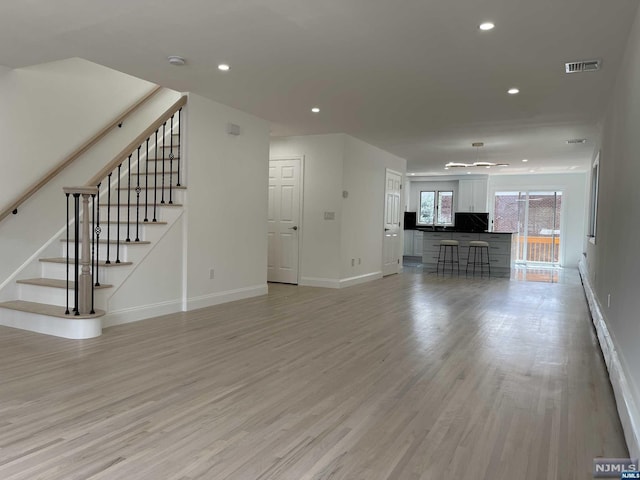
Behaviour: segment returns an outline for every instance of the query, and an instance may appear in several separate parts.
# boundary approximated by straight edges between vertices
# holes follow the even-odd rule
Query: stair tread
[[[29,279],[16,280],[20,284],[25,284],[58,288],[66,289],[67,285],[66,280],[57,279],[49,278],[33,278]],[[93,288],[97,289],[112,288],[114,285],[106,284],[102,284]],[[70,288],[73,288],[75,286],[75,282],[71,281],[69,283]]]
[[[132,220],[131,222],[123,221],[118,222],[115,220],[108,221],[110,222],[105,221],[101,221],[99,225],[104,225],[108,224],[113,225],[118,225],[116,224],[125,225],[129,224],[135,226],[136,222]],[[141,220],[139,223],[141,225],[166,225],[169,223],[165,221],[158,221],[154,222],[150,221],[145,222]],[[90,224],[94,225],[97,223],[90,220]],[[82,220],[79,222],[82,223]]]
[[[107,244],[107,243],[115,245],[115,244],[128,245],[146,245],[151,244],[151,242],[142,240],[136,242],[136,241],[132,240],[128,242],[125,240],[120,240],[119,242],[116,240],[112,240],[100,239],[98,244]],[[68,240],[65,238],[60,239],[61,242],[65,242]],[[73,243],[74,239],[69,239],[69,243]],[[106,231],[105,234],[106,236]]]
[[[106,264],[104,260],[99,260],[97,264],[101,267],[127,266],[133,264],[133,262],[123,261],[119,263],[115,263],[114,259],[110,264]],[[40,258],[39,261],[49,263],[58,263],[67,264],[67,257],[51,257],[49,258]],[[70,258],[69,262],[71,266],[75,262],[75,258]]]
[[[65,311],[65,307],[56,305],[46,304],[21,300],[14,300],[0,303],[0,307],[29,313],[72,319],[86,319],[100,317],[105,315],[105,312],[97,309],[95,314],[80,315],[76,316],[72,313],[68,315],[64,313]]]
[[[172,190],[186,190],[186,186],[182,185],[179,186],[173,185],[171,187]],[[134,186],[130,187],[121,187],[120,190],[123,191],[129,190],[133,191],[137,188]],[[169,185],[165,185],[163,189],[170,189]],[[160,184],[156,187],[160,188],[163,188],[161,184]],[[141,187],[144,192],[144,187],[141,186]],[[150,186],[149,185],[150,189],[152,188],[151,184]]]
[[[175,207],[181,207],[184,205],[182,204],[174,203],[170,204],[166,202],[164,204],[160,203],[156,203],[155,206],[162,207],[162,206]],[[126,208],[127,206],[126,202],[121,202],[120,207],[121,208]],[[154,206],[154,204],[153,203],[147,204],[140,203],[140,206]],[[109,205],[106,203],[100,203],[99,206],[103,207],[107,207]],[[111,207],[117,207],[117,204],[115,202],[111,204]]]

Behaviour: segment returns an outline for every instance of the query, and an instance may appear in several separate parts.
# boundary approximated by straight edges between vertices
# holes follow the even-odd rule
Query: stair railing
[[[158,206],[165,203],[165,190],[168,190],[168,204],[173,204],[173,190],[180,186],[181,164],[179,151],[174,154],[174,148],[180,150],[182,109],[188,99],[184,95],[170,107],[82,187],[65,187],[64,192],[67,198],[67,301],[66,314],[82,315],[95,314],[95,288],[100,286],[99,266],[122,263],[120,256],[121,245],[140,241],[140,224],[158,221]],[[70,218],[69,205],[72,196],[74,207],[73,218]],[[101,215],[101,206],[106,212],[106,225]],[[74,304],[70,306],[70,291],[74,292]],[[105,254],[101,254],[100,245],[104,245]],[[166,161],[170,161],[168,171],[165,167]],[[162,162],[162,170],[158,168],[158,162]],[[73,266],[69,258],[73,252]],[[111,250],[111,245],[115,246],[115,254]],[[71,237],[70,230],[72,226],[74,231]],[[101,199],[106,199],[106,203],[100,203]],[[177,181],[174,186],[174,175]]]
[[[148,92],[133,104],[126,109],[85,142],[77,148],[40,178],[40,179],[30,186],[21,194],[12,201],[7,207],[0,211],[0,221],[11,214],[18,214],[18,208],[45,185],[103,138],[107,133],[122,123],[122,121],[158,92],[162,87],[156,86]]]

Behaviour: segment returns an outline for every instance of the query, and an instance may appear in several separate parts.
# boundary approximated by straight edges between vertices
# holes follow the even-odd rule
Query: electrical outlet
[[[215,272],[213,268],[211,269],[210,270],[209,275],[210,279],[214,279],[215,277]]]
[[[361,265],[361,258],[358,258],[358,265]]]
[[[355,260],[353,257],[351,260],[351,266],[354,267],[355,265]]]

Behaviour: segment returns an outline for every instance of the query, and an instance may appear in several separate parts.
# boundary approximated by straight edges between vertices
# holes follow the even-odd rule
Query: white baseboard
[[[592,287],[584,258],[579,263],[579,270],[594,325],[609,374],[610,381],[614,392],[618,412],[631,458],[640,458],[640,411],[638,407],[639,398],[634,398],[633,391],[627,380],[624,365],[619,358],[615,340],[611,335],[609,331],[599,303]]]
[[[178,312],[182,311],[182,300],[174,300],[154,304],[135,307],[112,311],[109,311],[102,319],[103,328],[129,323]]]
[[[348,287],[368,282],[374,280],[383,278],[382,271],[377,271],[379,272],[374,272],[357,276],[347,278],[339,280],[339,287],[341,288]]]
[[[302,286],[318,287],[327,288],[340,288],[340,281],[337,279],[322,278],[314,277],[301,277],[299,281],[299,285]]]
[[[218,292],[197,297],[188,298],[186,303],[187,307],[187,311],[203,308],[229,302],[268,294],[268,287],[266,283],[265,284]]]

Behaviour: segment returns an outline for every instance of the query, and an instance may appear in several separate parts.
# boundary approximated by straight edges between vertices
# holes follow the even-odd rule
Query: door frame
[[[304,223],[304,218],[303,214],[304,210],[304,185],[305,181],[304,168],[304,155],[278,155],[269,157],[269,163],[272,161],[297,160],[300,162],[299,195],[299,226],[297,243],[298,247],[297,281],[296,281],[295,285],[299,285],[300,281],[302,266],[302,256],[304,241],[303,243]],[[266,183],[268,187],[269,176]],[[264,268],[269,268],[266,264]]]
[[[386,167],[384,171],[383,184],[384,185],[382,199],[383,206],[382,213],[383,213],[382,218],[383,223],[382,226],[382,240],[381,263],[381,267],[380,271],[384,274],[384,267],[385,263],[384,250],[385,233],[384,231],[386,208],[386,186],[387,173],[390,172],[396,174],[400,177],[400,191],[401,189],[399,208],[400,208],[399,215],[399,236],[398,234],[399,242],[399,260],[400,260],[396,274],[403,272],[403,264],[402,264],[404,245],[404,234],[402,217],[403,215],[403,211],[402,207],[405,201],[406,190],[405,183],[406,185],[405,176],[402,172]]]
[[[565,254],[567,246],[566,237],[566,226],[567,218],[566,214],[567,202],[569,196],[567,192],[567,186],[553,184],[549,185],[529,184],[518,185],[517,183],[514,185],[503,186],[497,187],[494,186],[488,189],[489,214],[490,218],[489,221],[492,226],[495,210],[495,195],[497,192],[508,191],[526,192],[528,197],[529,192],[541,191],[550,192],[561,192],[563,199],[560,211],[561,218],[560,225],[560,230],[561,240],[559,252],[558,263],[556,267],[565,267]]]

